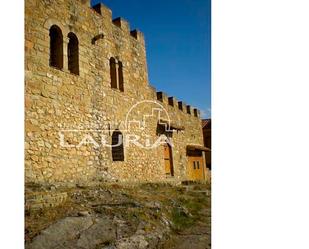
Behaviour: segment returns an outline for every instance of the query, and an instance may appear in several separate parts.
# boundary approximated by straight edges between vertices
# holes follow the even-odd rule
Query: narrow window
[[[63,37],[61,29],[58,26],[54,25],[50,28],[49,36],[50,34],[50,66],[54,67],[58,69],[62,69],[63,67]]]
[[[197,163],[197,169],[200,169],[200,165],[198,160],[196,163]]]
[[[117,79],[116,66],[116,62],[114,58],[112,58],[114,57],[110,58],[110,70],[111,84],[111,88],[117,88]]]
[[[123,136],[121,132],[119,131],[114,131],[112,135],[112,157],[113,161],[124,161],[124,155],[123,140]]]
[[[119,90],[123,92],[124,90],[123,75],[123,66],[122,62],[119,61],[118,64],[118,74],[119,86]]]
[[[197,162],[193,161],[193,168],[196,169],[196,163]]]
[[[197,109],[194,109],[194,116],[197,117],[198,117],[198,114]]]
[[[68,35],[69,40],[68,47],[68,67],[69,71],[73,74],[79,75],[79,52],[78,43],[78,39],[74,33],[70,32]]]

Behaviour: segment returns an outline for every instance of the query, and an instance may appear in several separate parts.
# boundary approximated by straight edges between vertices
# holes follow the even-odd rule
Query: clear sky
[[[131,30],[136,28],[140,30],[144,33],[146,41],[146,48],[148,65],[149,81],[157,90],[165,92],[170,96],[175,96],[177,99],[200,109],[204,117],[210,117],[211,99],[211,4],[211,0],[132,0],[128,1],[118,0],[92,0],[93,4],[101,2],[113,10],[113,18],[121,16],[130,23]]]

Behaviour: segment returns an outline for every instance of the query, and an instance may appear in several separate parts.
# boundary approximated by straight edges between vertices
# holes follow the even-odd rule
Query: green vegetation
[[[193,225],[195,221],[195,219],[185,212],[179,208],[173,208],[172,211],[171,216],[171,220],[173,223],[174,227],[173,227],[175,231],[179,231],[189,227]]]

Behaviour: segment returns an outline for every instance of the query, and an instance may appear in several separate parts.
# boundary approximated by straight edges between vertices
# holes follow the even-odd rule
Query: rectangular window
[[[193,161],[193,169],[196,169],[196,163],[197,162]]]
[[[199,161],[195,162],[197,163],[197,169],[201,168],[200,167]]]

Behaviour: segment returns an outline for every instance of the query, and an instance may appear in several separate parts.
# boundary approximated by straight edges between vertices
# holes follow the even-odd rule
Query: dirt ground
[[[211,248],[211,198],[209,185],[203,184],[195,184],[174,186],[167,184],[145,184],[129,186],[114,184],[101,184],[93,187],[56,188],[52,191],[68,192],[68,197],[64,203],[57,207],[40,209],[27,209],[25,213],[25,241],[27,249],[42,248],[46,249],[51,248],[98,249],[143,248],[166,249],[205,249]],[[82,229],[78,226],[82,226],[85,220],[90,221],[89,226]],[[34,188],[28,189],[28,193],[38,191]],[[108,226],[110,231],[105,230]]]

